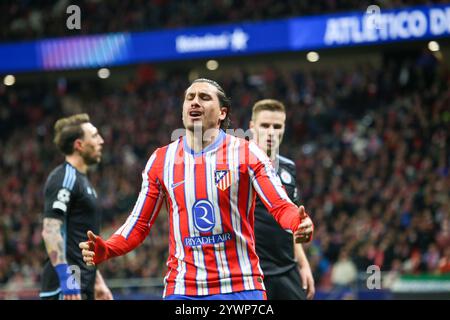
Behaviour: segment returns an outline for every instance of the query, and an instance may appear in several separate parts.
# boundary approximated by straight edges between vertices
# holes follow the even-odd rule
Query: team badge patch
[[[227,189],[231,184],[231,175],[230,170],[216,170],[215,173],[215,181],[216,185],[219,189],[223,191]]]
[[[287,184],[290,184],[292,181],[293,180],[292,177],[287,171],[283,170],[282,170],[280,175],[283,182]]]

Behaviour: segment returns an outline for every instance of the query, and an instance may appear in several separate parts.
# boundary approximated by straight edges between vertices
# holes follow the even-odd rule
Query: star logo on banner
[[[235,29],[231,35],[230,34],[231,49],[234,51],[239,51],[247,49],[247,42],[249,39],[249,35],[240,29]]]

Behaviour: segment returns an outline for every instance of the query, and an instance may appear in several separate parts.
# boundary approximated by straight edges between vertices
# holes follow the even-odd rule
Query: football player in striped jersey
[[[85,261],[89,265],[96,265],[107,259],[127,253],[139,245],[148,234],[163,204],[169,209],[169,252],[163,297],[167,299],[248,299],[257,300],[266,298],[262,272],[255,249],[254,226],[255,196],[259,195],[268,210],[282,227],[291,230],[297,242],[306,242],[311,240],[313,229],[312,223],[303,206],[297,207],[288,197],[268,157],[256,144],[225,133],[228,123],[231,104],[222,87],[214,81],[204,78],[193,81],[184,94],[182,117],[186,134],[168,145],[155,150],[149,159],[142,174],[143,181],[140,194],[133,209],[125,223],[106,241],[92,232],[88,232],[88,240],[79,244]]]

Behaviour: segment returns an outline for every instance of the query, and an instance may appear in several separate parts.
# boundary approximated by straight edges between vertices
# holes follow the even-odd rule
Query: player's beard
[[[81,154],[84,162],[89,166],[91,166],[100,163],[101,159],[101,156],[94,156],[93,152],[87,152],[83,154]]]

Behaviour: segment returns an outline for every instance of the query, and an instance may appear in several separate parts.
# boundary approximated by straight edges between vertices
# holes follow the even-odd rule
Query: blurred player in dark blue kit
[[[97,206],[97,195],[86,174],[90,165],[98,164],[101,160],[103,140],[97,129],[91,122],[87,114],[78,114],[65,118],[59,119],[55,125],[55,136],[54,141],[59,150],[65,155],[65,161],[51,172],[47,179],[45,186],[45,198],[42,236],[44,240],[49,259],[45,263],[42,275],[40,298],[53,300],[62,299],[66,300],[95,299],[108,300],[112,299],[112,295],[96,267],[86,267],[77,244],[85,238],[87,230],[94,230],[99,233],[100,223],[100,213]]]
[[[255,209],[255,227],[256,249],[263,271],[268,300],[298,300],[313,299],[315,292],[315,286],[310,266],[305,254],[301,243],[294,243],[292,233],[282,229],[268,212],[258,197]],[[250,125],[253,135],[253,139],[258,145],[270,158],[290,199],[299,206],[299,195],[296,183],[296,169],[293,161],[279,155],[279,149],[284,133],[286,116],[285,107],[279,100],[265,99],[254,103]]]

